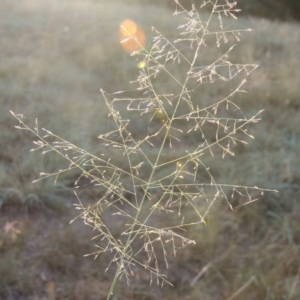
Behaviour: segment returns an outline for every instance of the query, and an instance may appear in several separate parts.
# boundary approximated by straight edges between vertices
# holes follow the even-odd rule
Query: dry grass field
[[[93,232],[79,220],[70,225],[69,222],[77,213],[73,205],[76,201],[72,189],[76,172],[65,175],[53,186],[53,178],[31,184],[40,172],[48,172],[60,168],[65,162],[55,156],[41,156],[31,151],[33,136],[14,128],[17,123],[8,110],[24,115],[28,124],[33,126],[36,116],[40,125],[82,148],[87,149],[97,155],[102,151],[97,136],[107,129],[107,110],[99,91],[101,87],[109,93],[119,90],[131,90],[129,82],[138,76],[137,61],[122,49],[119,42],[119,25],[125,19],[133,19],[145,31],[146,44],[151,42],[151,26],[154,26],[170,39],[175,38],[178,22],[171,11],[157,5],[138,4],[138,1],[92,1],[2,0],[0,4],[0,223],[0,299],[72,299],[80,300],[105,299],[112,279],[112,271],[105,272],[107,258],[104,254],[95,259],[83,256],[94,251]],[[261,66],[250,76],[246,85],[247,93],[237,100],[247,115],[263,109],[262,121],[250,130],[256,138],[247,145],[238,146],[235,158],[211,159],[210,167],[219,181],[275,189],[280,193],[267,195],[258,201],[232,211],[220,203],[214,206],[207,218],[207,225],[190,229],[188,234],[197,244],[186,248],[170,261],[168,277],[175,287],[149,285],[149,276],[141,271],[129,285],[120,280],[113,299],[176,299],[231,300],[236,299],[293,300],[300,299],[300,143],[300,25],[296,23],[282,23],[240,17],[226,25],[241,28],[254,28],[253,32],[242,35],[241,41],[234,51],[232,61],[247,63],[257,63]],[[186,151],[195,141],[186,137],[178,147]],[[200,97],[205,101],[223,90],[209,90]],[[86,201],[92,202],[98,196],[96,192],[87,190]],[[208,51],[214,54],[223,50],[216,47]],[[144,125],[136,126],[136,135]]]

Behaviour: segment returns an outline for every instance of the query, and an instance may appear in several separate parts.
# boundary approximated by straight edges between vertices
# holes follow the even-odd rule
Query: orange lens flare
[[[120,26],[119,35],[120,42],[122,47],[126,52],[131,53],[135,51],[138,51],[145,47],[145,40],[146,40],[144,32],[134,21],[127,19],[122,22]]]

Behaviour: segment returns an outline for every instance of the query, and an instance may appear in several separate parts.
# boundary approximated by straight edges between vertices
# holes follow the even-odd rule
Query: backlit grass
[[[180,299],[227,299],[250,281],[249,287],[234,298],[261,299],[297,299],[299,292],[298,284],[293,290],[299,265],[299,233],[297,219],[299,208],[299,139],[300,135],[299,116],[299,76],[297,50],[300,46],[300,39],[296,24],[273,23],[262,20],[240,18],[227,26],[237,25],[242,28],[252,27],[255,32],[241,37],[242,41],[235,50],[233,60],[257,63],[261,66],[253,73],[246,86],[248,93],[241,99],[245,114],[264,108],[263,119],[251,132],[256,139],[249,144],[238,148],[236,158],[210,162],[218,180],[278,189],[281,193],[264,198],[256,203],[231,212],[224,206],[216,206],[206,227],[189,232],[191,238],[196,240],[197,245],[180,252],[171,271],[170,280],[175,283],[175,288],[159,290],[149,288],[147,275],[141,273],[136,280],[147,287],[146,297],[172,299],[176,296]],[[31,186],[30,182],[36,178],[38,173],[54,169],[64,163],[55,157],[42,158],[27,151],[32,148],[32,137],[14,129],[15,122],[9,114],[9,110],[24,114],[30,124],[37,116],[42,126],[83,148],[91,148],[95,155],[101,151],[96,137],[107,129],[106,111],[99,90],[100,86],[108,92],[132,88],[127,82],[137,77],[137,62],[121,49],[118,39],[118,26],[124,18],[132,18],[142,26],[150,40],[150,25],[154,25],[172,38],[176,21],[170,16],[171,12],[155,6],[125,5],[121,2],[108,3],[80,1],[27,1],[21,4],[8,1],[1,2],[1,20],[0,101],[1,142],[0,147],[0,180],[1,196],[9,188],[16,189],[25,196],[33,193],[41,198],[43,194],[64,193],[66,198],[73,178],[63,177],[59,193],[52,185],[53,180]],[[17,263],[22,257],[11,256],[5,261],[13,267],[2,264],[1,274],[7,275],[0,292],[5,299],[14,295],[41,295],[45,290],[40,274],[37,280],[32,274],[30,284],[21,282],[16,270],[24,270],[26,265]],[[72,284],[65,279],[62,289],[67,289],[67,284],[76,285],[77,299],[92,299],[106,296],[95,284],[95,276],[100,283],[109,281],[101,271],[101,265],[96,272],[92,267],[83,274],[80,270],[79,266],[74,263],[77,275]],[[56,267],[65,261],[47,261],[53,245],[61,252],[70,250],[59,249],[61,237],[57,238],[49,232],[55,229],[55,225],[44,228],[50,235],[44,255],[28,257],[30,266],[36,261],[50,269],[51,280],[61,285],[61,276],[75,271],[67,263],[61,267]],[[128,290],[128,299],[141,299],[138,284],[134,283]],[[201,101],[208,102],[211,96],[223,91],[207,88],[207,93],[198,96]],[[177,145],[178,151],[182,151],[195,141],[186,137],[184,147]],[[65,226],[60,229],[69,241],[70,232]],[[85,281],[91,285],[91,296],[86,290]],[[22,214],[11,214],[12,219],[22,218]],[[136,124],[137,134],[145,124]],[[189,285],[203,269],[203,275]],[[4,207],[10,202],[8,197],[3,199]],[[31,241],[30,233],[26,233],[24,238]],[[209,52],[202,62],[209,61]],[[108,290],[109,285],[104,283],[102,288]],[[78,240],[83,239],[79,230]],[[4,233],[5,222],[0,229]],[[208,51],[223,51],[216,48]],[[34,219],[30,222],[44,222]]]

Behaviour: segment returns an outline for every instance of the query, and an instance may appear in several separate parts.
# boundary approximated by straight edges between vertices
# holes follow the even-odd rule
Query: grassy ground
[[[76,214],[71,188],[76,174],[65,176],[55,188],[51,179],[34,185],[30,184],[40,173],[61,167],[62,161],[55,157],[44,157],[28,152],[32,146],[32,135],[14,129],[15,122],[8,110],[24,114],[30,124],[38,117],[40,125],[79,146],[99,154],[101,150],[96,137],[106,130],[106,112],[99,91],[100,87],[109,92],[131,88],[128,83],[138,75],[137,62],[122,50],[118,41],[118,26],[123,19],[132,18],[144,29],[149,43],[152,24],[170,38],[174,37],[177,23],[171,12],[161,7],[106,1],[51,1],[25,0],[21,2],[4,0],[0,3],[0,127],[0,299],[105,299],[111,280],[111,272],[105,273],[106,255],[101,256],[96,260],[82,256],[93,251],[92,232],[78,220],[70,226],[69,222]],[[170,260],[169,279],[175,287],[149,287],[149,277],[141,271],[129,287],[121,281],[114,299],[300,299],[300,289],[298,282],[300,259],[299,201],[300,197],[300,138],[299,59],[300,37],[298,24],[272,23],[264,20],[239,18],[235,25],[242,28],[254,27],[255,32],[244,36],[235,51],[233,61],[260,63],[260,68],[253,73],[246,86],[249,93],[244,96],[242,107],[247,114],[264,108],[263,120],[250,130],[256,139],[246,146],[238,148],[234,159],[212,160],[210,165],[218,181],[260,186],[279,190],[279,194],[270,195],[253,204],[231,212],[221,204],[216,205],[207,220],[208,226],[190,230],[189,235],[198,243],[186,249]],[[208,88],[206,94],[201,96],[206,100],[223,90],[212,91]],[[188,148],[194,141],[186,138],[183,145],[177,145],[179,150]],[[91,191],[89,195],[90,201],[98,196]],[[221,51],[216,48],[209,51]]]

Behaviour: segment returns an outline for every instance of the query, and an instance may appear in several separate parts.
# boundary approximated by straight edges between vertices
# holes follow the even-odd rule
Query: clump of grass
[[[22,193],[19,189],[15,188],[3,188],[0,193],[0,210],[11,209],[18,211],[26,212],[26,213],[38,211],[50,212],[54,212],[58,213],[64,211],[66,207],[66,203],[61,197],[45,192],[39,196],[35,193],[30,193],[26,194]]]
[[[50,173],[43,172],[35,182],[51,177],[55,177],[55,184],[61,175],[75,169],[81,172],[75,183],[76,194],[79,203],[76,207],[85,223],[98,231],[97,240],[97,250],[92,254],[96,257],[103,253],[110,253],[111,257],[106,271],[115,266],[115,273],[107,299],[111,297],[118,278],[126,277],[128,284],[132,276],[137,276],[146,269],[149,273],[150,284],[154,279],[159,285],[172,284],[167,278],[165,272],[169,268],[168,258],[187,246],[196,243],[186,234],[190,227],[206,223],[206,219],[214,204],[221,201],[226,203],[230,209],[251,203],[274,191],[255,186],[245,186],[233,183],[218,183],[208,165],[211,160],[221,160],[234,155],[236,147],[254,138],[251,134],[251,125],[258,122],[261,111],[249,116],[242,112],[238,99],[239,93],[245,93],[244,87],[247,77],[257,68],[256,64],[232,63],[229,57],[234,51],[235,46],[232,42],[239,42],[241,33],[250,29],[239,30],[225,27],[223,18],[236,18],[236,4],[229,1],[204,1],[200,7],[211,6],[211,13],[203,19],[194,5],[189,12],[176,0],[176,15],[183,16],[178,38],[172,42],[153,27],[155,35],[151,48],[146,49],[131,31],[123,26],[122,31],[129,33],[121,43],[136,43],[139,48],[130,55],[138,57],[140,69],[137,80],[133,81],[135,88],[129,91],[120,91],[110,94],[101,89],[101,93],[109,112],[107,119],[107,132],[98,136],[103,146],[102,154],[97,156],[63,139],[46,129],[40,130],[37,118],[34,130],[26,125],[22,115],[11,112],[20,124],[16,128],[32,132],[38,138],[32,151],[41,150],[43,155],[54,151],[70,164],[64,168]],[[92,205],[85,205],[79,196],[86,187],[98,189],[101,195]],[[209,56],[210,47],[220,48],[220,56],[213,58]],[[210,97],[200,98],[207,89],[211,90]],[[193,145],[186,145],[188,140],[194,140]],[[115,97],[123,93],[122,99]]]

